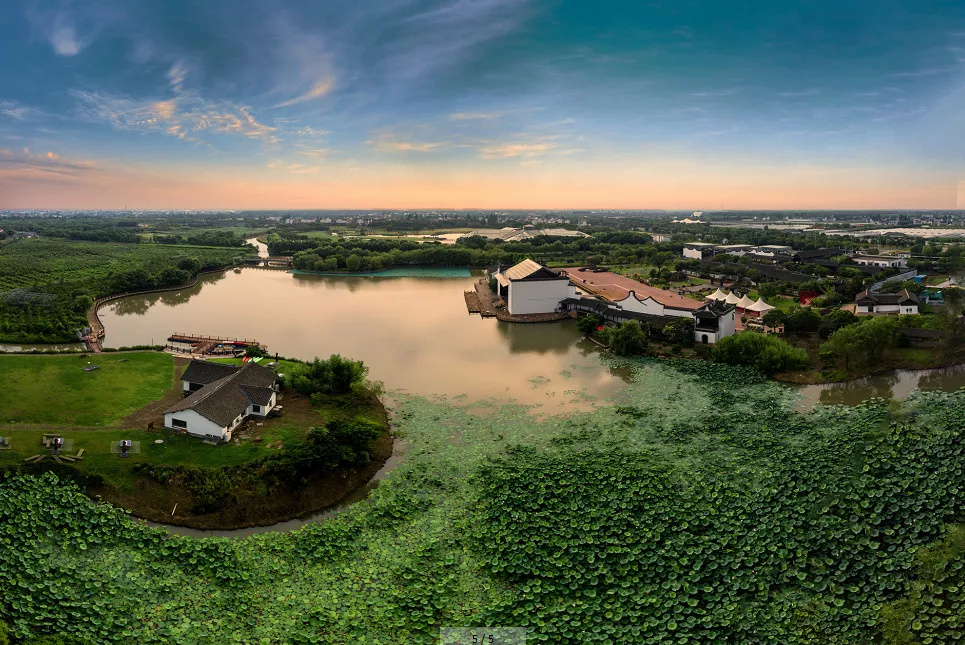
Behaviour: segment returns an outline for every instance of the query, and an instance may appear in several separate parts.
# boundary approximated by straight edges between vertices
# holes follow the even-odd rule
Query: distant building
[[[855,313],[883,313],[906,314],[918,314],[920,299],[916,294],[906,289],[896,293],[884,293],[872,292],[867,290],[857,294]]]
[[[564,273],[550,269],[530,259],[526,259],[514,266],[494,272],[493,277],[497,280],[499,294],[507,304],[507,309],[510,314],[536,314],[557,312],[561,302],[573,294],[568,276]]]
[[[900,268],[907,267],[907,258],[896,256],[855,255],[854,260],[857,264],[867,266],[874,266],[882,268],[887,268],[891,267]]]
[[[570,237],[578,237],[583,238],[590,237],[590,235],[581,231],[558,228],[539,229],[532,225],[527,225],[521,228],[505,227],[498,230],[489,230],[485,229],[473,231],[462,237],[479,236],[492,240],[500,240],[506,242],[511,242],[520,241],[537,238],[543,236]]]
[[[240,367],[194,360],[189,365],[182,376],[184,399],[164,412],[165,427],[177,430],[183,430],[192,435],[220,441],[229,441],[234,430],[249,416],[264,417],[277,405],[277,374],[272,370],[253,363],[246,364]]]
[[[710,303],[692,312],[695,323],[695,341],[700,344],[715,344],[725,337],[733,335],[736,330],[736,306],[729,304]]]
[[[684,244],[683,251],[683,257],[700,260],[709,259],[714,256],[717,245],[712,243],[696,242],[689,242]]]

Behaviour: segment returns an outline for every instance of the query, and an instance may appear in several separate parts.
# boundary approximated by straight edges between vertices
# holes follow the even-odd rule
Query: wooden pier
[[[192,354],[209,355],[232,355],[235,351],[244,350],[252,346],[258,347],[263,351],[267,350],[266,346],[253,339],[244,339],[175,333],[167,338],[168,342],[173,344],[168,348],[181,352],[188,351]],[[174,345],[174,342],[190,346],[190,350]]]
[[[479,298],[475,291],[465,291],[464,296],[468,311],[469,314],[477,314],[481,313],[481,306]]]

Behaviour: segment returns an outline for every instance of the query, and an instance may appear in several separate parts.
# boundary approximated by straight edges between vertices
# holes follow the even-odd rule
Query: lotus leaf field
[[[176,537],[148,527],[54,479],[11,476],[0,483],[0,613],[16,636],[68,632],[98,643],[435,643],[441,627],[482,625],[526,628],[531,643],[965,643],[965,574],[961,523],[965,518],[965,457],[962,445],[965,392],[920,394],[901,404],[875,400],[860,406],[797,411],[790,391],[746,369],[699,362],[640,361],[628,364],[632,379],[616,398],[589,412],[541,418],[516,405],[493,402],[467,410],[451,402],[395,394],[394,416],[405,447],[403,463],[365,500],[333,518],[290,533],[267,533],[244,539]]]

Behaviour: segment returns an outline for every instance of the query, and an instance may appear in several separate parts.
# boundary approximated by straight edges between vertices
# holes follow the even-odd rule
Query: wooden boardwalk
[[[168,343],[172,343],[171,350],[179,351],[183,349],[172,344],[179,343],[190,346],[190,353],[198,355],[212,354],[229,355],[238,350],[253,346],[265,351],[267,347],[252,339],[243,339],[176,333],[167,338]]]
[[[468,311],[471,314],[481,314],[481,305],[478,296],[475,291],[465,291],[464,296]]]

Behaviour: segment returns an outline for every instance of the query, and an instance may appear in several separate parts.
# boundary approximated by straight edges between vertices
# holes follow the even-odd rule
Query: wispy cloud
[[[959,68],[955,67],[943,67],[939,68],[932,68],[915,71],[903,72],[895,73],[894,76],[899,77],[920,77],[944,74],[959,71]]]
[[[0,116],[5,117],[19,121],[22,121],[35,114],[39,111],[34,109],[13,101],[6,101],[0,101]]]
[[[462,112],[450,114],[450,119],[458,121],[469,120],[493,120],[501,117],[506,113],[494,111],[492,112]]]
[[[740,88],[733,87],[735,88],[730,88],[721,90],[707,91],[692,92],[690,96],[703,98],[722,97],[734,95],[740,91]]]
[[[259,122],[251,112],[249,107],[220,102],[211,102],[195,97],[187,97],[158,101],[137,101],[124,97],[101,93],[74,90],[70,93],[81,102],[81,113],[89,118],[108,122],[118,130],[160,132],[186,140],[198,140],[198,136],[206,133],[227,134],[236,134],[270,143],[279,141],[275,135],[276,128]]]
[[[90,42],[80,37],[74,17],[65,10],[53,11],[45,11],[38,9],[35,4],[27,12],[28,19],[34,27],[48,42],[55,54],[68,57],[78,55]]]
[[[486,145],[479,148],[480,157],[484,159],[498,159],[518,157],[534,157],[544,155],[556,149],[558,144],[548,141],[540,142],[508,142]]]
[[[0,176],[15,176],[23,178],[32,177],[47,177],[74,178],[90,172],[95,168],[93,162],[69,160],[54,152],[32,153],[27,147],[19,150],[5,149],[0,149]]]
[[[308,91],[301,95],[292,99],[277,104],[272,107],[285,107],[322,97],[329,93],[334,87],[335,83],[333,77],[329,76],[316,82]]]
[[[398,139],[395,135],[385,134],[378,134],[366,142],[369,145],[380,152],[420,152],[422,153],[434,151],[444,146],[443,142],[433,142],[402,140]]]
[[[813,96],[822,92],[819,88],[811,88],[805,90],[795,91],[791,91],[779,92],[778,96],[791,98],[798,97],[804,97]]]

